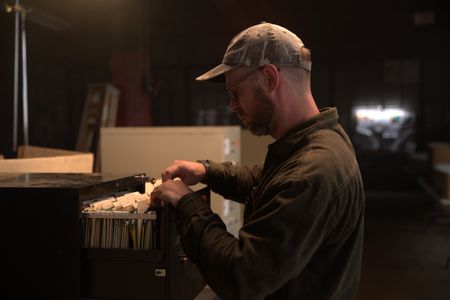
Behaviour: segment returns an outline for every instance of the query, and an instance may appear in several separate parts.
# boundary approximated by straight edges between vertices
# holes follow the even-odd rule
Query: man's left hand
[[[169,203],[176,208],[180,200],[183,196],[189,193],[193,192],[189,187],[180,180],[173,180],[169,179],[160,185],[155,188],[151,194],[151,203],[159,203],[162,201],[166,203]]]

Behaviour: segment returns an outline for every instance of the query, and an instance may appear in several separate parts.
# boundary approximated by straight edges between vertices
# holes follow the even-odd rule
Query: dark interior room
[[[93,173],[115,173],[103,163],[108,159],[127,164],[119,144],[130,144],[127,136],[110,148],[111,156],[104,154],[107,130],[102,127],[139,129],[156,128],[235,128],[240,132],[248,129],[230,109],[230,101],[223,84],[199,82],[196,78],[220,63],[230,41],[237,33],[262,22],[277,24],[294,32],[311,52],[311,91],[318,108],[336,107],[340,122],[352,143],[364,186],[365,204],[361,272],[356,299],[450,300],[450,2],[445,0],[318,1],[214,0],[209,1],[139,0],[4,0],[0,8],[0,129],[0,198],[6,204],[4,215],[21,207],[15,202],[28,203],[14,196],[9,185],[17,186],[17,181],[7,183],[8,174],[31,173],[11,166],[24,154],[23,146],[56,149],[62,153],[93,153]],[[68,288],[60,294],[51,292],[47,299],[59,298],[54,295],[64,295],[72,299],[182,299],[170,291],[181,281],[193,279],[181,271],[160,275],[160,267],[150,273],[167,281],[164,292],[150,294],[160,283],[152,281],[145,293],[134,292],[116,294],[85,286],[86,279],[101,276],[103,263],[86,266],[81,263],[67,266],[77,270],[75,293]],[[87,108],[97,103],[95,88],[102,89],[101,95],[111,94],[116,106],[100,113],[102,120],[89,123]],[[203,283],[201,291],[185,292],[185,297],[200,300],[221,299],[214,286]],[[150,149],[163,142],[159,135],[138,147],[147,148],[150,160],[158,160],[159,153]],[[22,209],[45,207],[52,201],[40,195],[31,206]],[[103,252],[77,252],[76,256],[100,257]],[[144,260],[153,268],[152,259],[166,254],[156,251]],[[182,145],[169,148],[181,157],[185,150]],[[178,234],[168,228],[165,233],[169,242]],[[149,176],[159,178],[163,169],[157,169]],[[9,249],[13,255],[22,255],[22,250]],[[31,239],[37,243],[44,238],[44,234]],[[27,273],[26,263],[22,263],[20,273]],[[123,280],[132,291],[133,280]],[[130,253],[134,264],[139,264],[139,258]],[[119,170],[145,172],[147,168]],[[115,115],[108,122],[104,119],[107,113]],[[241,155],[246,146],[241,135]],[[132,267],[121,267],[129,273],[134,273]],[[32,270],[29,276],[38,276],[40,271]],[[3,273],[13,277],[19,270]],[[71,172],[57,171],[62,178]],[[328,282],[314,282],[318,286],[327,286]],[[330,297],[308,299],[354,299]],[[77,226],[82,226],[77,208]],[[178,254],[179,261],[191,258]],[[206,147],[199,143],[196,152]],[[60,209],[69,214],[69,206]],[[216,159],[201,156],[193,159]],[[39,173],[54,173],[45,169]],[[45,296],[46,288],[39,289]],[[173,249],[166,249],[169,256]],[[111,257],[121,256],[112,252]]]

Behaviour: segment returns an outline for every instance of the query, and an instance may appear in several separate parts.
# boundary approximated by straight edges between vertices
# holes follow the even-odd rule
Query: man
[[[355,299],[359,284],[363,235],[364,195],[360,172],[350,140],[339,123],[336,108],[318,110],[310,90],[311,55],[298,37],[283,27],[267,23],[262,23],[245,30],[233,38],[224,54],[223,63],[196,79],[200,80],[217,81],[224,80],[231,99],[231,108],[256,136],[269,134],[277,140],[270,146],[263,166],[235,166],[229,163],[176,161],[162,173],[164,183],[152,192],[152,201],[163,201],[176,207],[176,221],[182,244],[187,255],[198,267],[209,286],[223,299]],[[223,222],[198,195],[187,187],[201,181],[209,185],[211,189],[229,199],[245,203],[246,207],[243,226],[237,238],[227,232]]]

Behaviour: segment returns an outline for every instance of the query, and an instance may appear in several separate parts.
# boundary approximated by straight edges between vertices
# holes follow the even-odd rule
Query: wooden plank
[[[0,172],[15,173],[34,173],[38,172],[47,173],[88,173],[92,172],[93,166],[93,153],[82,153],[80,154],[67,155],[51,157],[39,157],[15,159],[4,159],[0,160]]]
[[[81,152],[77,152],[68,150],[53,148],[42,147],[34,146],[29,146],[22,145],[18,147],[18,158],[27,158],[44,157],[67,156],[67,155],[82,154]]]
[[[76,150],[83,152],[91,152],[95,154],[95,161],[94,172],[101,172],[100,159],[100,152],[99,133],[101,127],[108,127],[115,126],[117,115],[118,104],[120,92],[116,87],[109,83],[97,83],[88,85],[88,91],[85,104],[77,141]]]

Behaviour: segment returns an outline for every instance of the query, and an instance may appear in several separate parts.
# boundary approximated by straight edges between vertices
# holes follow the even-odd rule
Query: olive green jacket
[[[214,191],[225,197],[246,204],[245,220],[237,238],[227,232],[223,222],[200,196],[194,193],[183,196],[177,208],[177,225],[184,251],[197,266],[209,286],[223,299],[356,299],[360,277],[364,216],[364,191],[360,172],[351,142],[338,121],[336,108],[321,109],[320,114],[296,127],[268,147],[268,152],[263,166],[235,166],[230,163],[210,163],[210,168],[204,181]]]

